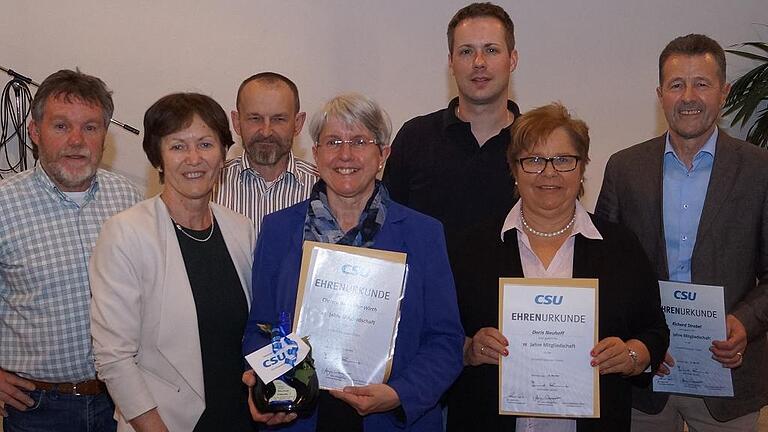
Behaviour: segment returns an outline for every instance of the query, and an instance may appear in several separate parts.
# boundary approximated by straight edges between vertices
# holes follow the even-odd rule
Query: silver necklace
[[[209,212],[212,224],[211,225],[210,231],[206,238],[200,239],[191,235],[185,231],[183,227],[179,224],[171,217],[172,220],[176,228],[183,234],[189,238],[195,241],[200,242],[207,242],[211,238],[214,231],[215,225],[215,219],[213,218],[212,211],[209,206]]]
[[[522,206],[521,206],[520,210],[520,214],[522,223],[526,230],[535,235],[541,237],[549,238],[554,237],[561,235],[567,231],[571,228],[575,221],[575,210],[571,219],[566,226],[559,230],[551,232],[544,232],[533,229],[527,222],[524,216]]]

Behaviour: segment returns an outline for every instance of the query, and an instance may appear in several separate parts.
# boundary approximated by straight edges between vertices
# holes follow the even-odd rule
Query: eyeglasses
[[[322,146],[325,147],[329,150],[335,151],[340,149],[344,143],[348,144],[352,150],[359,150],[364,148],[369,145],[377,144],[377,140],[373,139],[358,138],[354,138],[349,140],[344,140],[336,138],[332,138],[322,142]],[[321,141],[315,144],[320,145]]]
[[[551,163],[554,170],[558,172],[566,172],[573,171],[577,166],[578,162],[581,158],[575,155],[562,155],[548,158],[538,156],[522,158],[519,158],[518,161],[523,171],[527,173],[539,174],[545,170],[547,163]]]

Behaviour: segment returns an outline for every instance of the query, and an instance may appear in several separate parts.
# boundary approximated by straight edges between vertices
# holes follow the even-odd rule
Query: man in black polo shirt
[[[501,7],[488,3],[474,3],[459,10],[448,25],[449,64],[458,88],[458,97],[452,100],[446,109],[412,119],[404,124],[393,141],[391,153],[383,177],[393,200],[439,219],[444,225],[449,252],[453,257],[455,248],[462,242],[462,233],[477,221],[489,216],[504,214],[510,210],[514,202],[513,193],[514,184],[506,160],[505,152],[510,139],[508,128],[519,114],[519,108],[514,102],[507,100],[510,74],[516,67],[518,57],[514,42],[514,26],[508,14]]]

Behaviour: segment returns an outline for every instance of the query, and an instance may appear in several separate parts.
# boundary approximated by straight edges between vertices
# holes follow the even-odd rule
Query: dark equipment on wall
[[[0,66],[0,70],[11,76],[11,80],[5,85],[0,96],[0,179],[28,169],[31,161],[33,167],[37,162],[37,149],[29,140],[26,125],[26,121],[30,113],[32,96],[29,86],[39,87],[39,83],[11,69]],[[137,129],[113,118],[110,122],[125,130],[137,135],[141,132]],[[13,148],[8,146],[16,144]]]

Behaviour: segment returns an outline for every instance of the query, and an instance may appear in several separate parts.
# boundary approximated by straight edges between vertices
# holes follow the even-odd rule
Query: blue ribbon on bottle
[[[272,330],[272,337],[271,341],[273,353],[277,353],[283,349],[284,345],[288,347],[285,356],[284,362],[292,367],[294,367],[298,358],[298,344],[293,340],[288,337],[290,324],[289,314],[284,311],[280,313],[280,322],[278,326]]]

